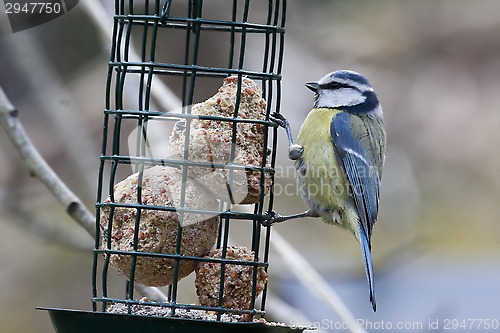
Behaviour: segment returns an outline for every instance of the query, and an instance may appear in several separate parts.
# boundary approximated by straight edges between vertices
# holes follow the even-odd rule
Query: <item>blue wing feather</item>
[[[330,127],[330,133],[339,164],[343,166],[344,171],[350,185],[353,199],[360,220],[359,233],[359,239],[361,246],[367,279],[370,291],[370,300],[374,311],[376,311],[375,292],[372,261],[371,256],[371,232],[377,218],[380,192],[380,178],[375,163],[368,158],[363,149],[359,140],[355,135],[351,126],[350,114],[343,112],[336,115],[332,120]]]
[[[376,305],[375,292],[373,266],[372,262],[369,242],[364,230],[360,227],[360,242],[362,250],[363,258],[365,266],[365,270],[369,286],[370,294],[370,301],[372,305],[373,311],[376,311]]]
[[[376,222],[378,211],[378,207],[380,191],[380,180],[378,175],[377,168],[371,160],[366,155],[361,145],[360,141],[355,135],[351,127],[350,116],[348,113],[342,112],[336,115],[332,120],[330,127],[332,141],[340,163],[342,165],[351,188],[352,196],[363,228],[367,236],[369,245],[373,226]]]

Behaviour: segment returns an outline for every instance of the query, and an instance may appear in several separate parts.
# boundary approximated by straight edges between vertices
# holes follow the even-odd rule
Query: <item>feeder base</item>
[[[130,333],[144,332],[153,333],[171,333],[178,332],[187,333],[191,332],[196,333],[232,333],[236,332],[241,333],[300,333],[304,331],[305,327],[275,326],[267,325],[262,323],[242,322],[229,322],[209,321],[190,319],[153,317],[125,314],[108,313],[54,308],[37,308],[40,310],[44,310],[48,311],[54,327],[57,333],[107,333],[111,332]]]

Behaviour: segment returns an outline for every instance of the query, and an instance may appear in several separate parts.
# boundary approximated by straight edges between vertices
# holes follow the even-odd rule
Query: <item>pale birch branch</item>
[[[30,33],[22,33],[9,40],[10,51],[15,58],[20,59],[18,67],[31,87],[31,94],[36,97],[39,108],[50,123],[54,130],[53,136],[65,143],[61,147],[68,159],[75,176],[80,181],[79,190],[79,196],[84,198],[95,197],[95,187],[97,172],[94,167],[96,163],[94,158],[87,158],[96,156],[98,151],[93,144],[90,135],[86,130],[84,114],[75,106],[70,93],[58,73],[54,68],[53,62],[45,55],[39,38]],[[25,57],[27,53],[35,56]]]
[[[89,211],[81,201],[65,184],[50,167],[37,150],[32,143],[18,118],[18,112],[9,100],[0,86],[0,122],[31,174],[40,180],[63,206],[68,214],[95,239],[96,217]],[[135,284],[136,289],[144,296],[153,301],[166,301],[166,295],[157,288]]]
[[[63,206],[68,214],[75,220],[93,237],[95,237],[95,217],[85,206],[81,201],[65,184],[50,167],[34,146],[28,136],[18,118],[18,112],[8,99],[0,86],[0,121],[10,139],[19,153],[30,173],[41,181],[51,192],[54,196]]]

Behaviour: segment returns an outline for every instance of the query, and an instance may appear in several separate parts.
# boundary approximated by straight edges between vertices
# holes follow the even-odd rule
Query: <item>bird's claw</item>
[[[272,225],[273,224],[283,216],[274,211],[266,211],[265,214],[265,216],[261,223],[263,226],[267,227]]]
[[[282,114],[274,112],[269,117],[269,119],[279,125],[280,127],[285,128],[289,125],[287,120]]]

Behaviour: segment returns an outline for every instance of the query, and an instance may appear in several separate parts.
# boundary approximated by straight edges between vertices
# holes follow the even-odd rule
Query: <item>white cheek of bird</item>
[[[343,88],[336,90],[329,90],[322,92],[320,96],[321,104],[319,107],[340,106],[351,106],[360,104],[364,102],[366,98],[355,89],[351,88]]]

